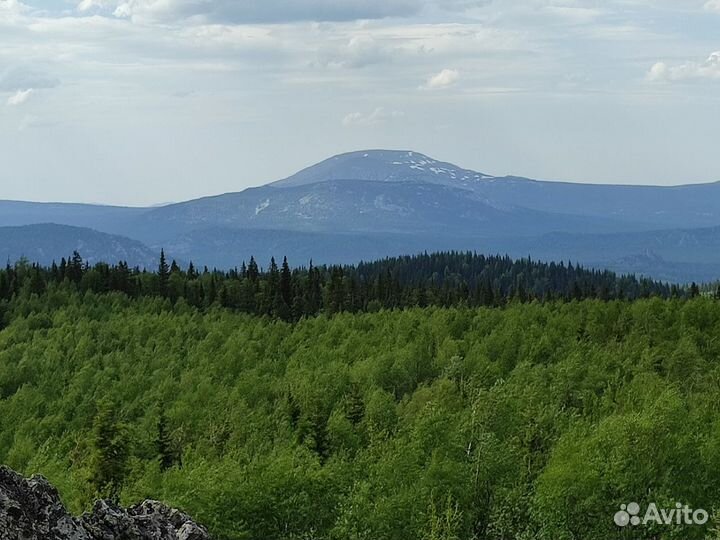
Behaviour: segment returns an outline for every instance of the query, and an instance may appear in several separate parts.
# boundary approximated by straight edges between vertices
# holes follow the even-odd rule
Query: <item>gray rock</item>
[[[156,501],[147,501],[126,510],[108,501],[97,501],[92,512],[78,517],[70,516],[61,501],[58,492],[45,478],[37,475],[28,480],[6,467],[0,467],[0,540],[209,540],[209,535],[205,528],[197,524],[187,515]]]

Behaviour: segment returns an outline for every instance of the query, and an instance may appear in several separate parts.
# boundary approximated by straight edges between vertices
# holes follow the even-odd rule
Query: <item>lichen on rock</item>
[[[91,512],[78,517],[71,516],[62,503],[58,492],[45,478],[38,476],[26,479],[8,468],[0,466],[0,540],[187,540],[209,540],[209,535],[205,528],[195,522],[187,515],[156,501],[147,501],[126,510],[108,501],[98,501]]]

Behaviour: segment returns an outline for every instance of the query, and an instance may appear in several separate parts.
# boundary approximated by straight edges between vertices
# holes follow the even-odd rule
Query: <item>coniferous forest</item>
[[[197,268],[191,263],[183,270],[175,261],[169,262],[162,251],[156,271],[150,272],[121,263],[113,266],[102,263],[90,267],[77,252],[47,269],[24,261],[0,271],[0,299],[8,300],[21,292],[41,294],[49,288],[66,288],[72,291],[101,293],[120,292],[132,298],[163,297],[174,303],[182,301],[196,308],[205,308],[216,305],[245,313],[294,321],[322,313],[361,312],[414,307],[501,306],[513,301],[526,302],[594,298],[605,300],[698,295],[698,285],[683,289],[644,278],[617,275],[609,271],[590,270],[568,263],[541,263],[529,259],[513,260],[506,256],[486,256],[468,252],[452,252],[401,257],[353,266],[331,266],[291,268],[286,257],[280,265],[273,258],[264,271],[253,258],[230,272]]]
[[[87,267],[78,255],[48,269],[23,262],[0,272],[3,326],[0,336],[0,461],[25,473],[43,473],[54,483],[73,512],[87,509],[98,496],[130,504],[146,498],[160,499],[190,512],[219,539],[348,539],[397,540],[614,538],[619,532],[611,516],[627,501],[687,502],[710,510],[720,502],[720,411],[717,404],[720,346],[720,303],[694,286],[686,289],[576,267],[453,253],[394,259],[351,267],[311,267],[291,270],[286,263],[261,271],[253,260],[232,273],[184,268],[161,259],[157,272],[142,272],[123,265]],[[711,523],[704,527],[625,530],[626,538],[714,538]]]

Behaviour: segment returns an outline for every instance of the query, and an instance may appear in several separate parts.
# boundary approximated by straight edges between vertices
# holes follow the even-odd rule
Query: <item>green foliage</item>
[[[423,540],[460,540],[462,516],[457,504],[453,502],[452,497],[448,496],[444,507],[439,511],[434,502],[431,504],[430,521],[428,530],[423,537]]]
[[[157,436],[155,441],[155,445],[161,470],[166,471],[172,467],[176,461],[176,456],[173,447],[174,445],[169,431],[168,422],[163,404],[161,404],[157,424]]]
[[[117,500],[124,483],[127,470],[129,442],[126,428],[120,423],[115,405],[108,401],[102,401],[98,407],[98,411],[93,421],[92,436],[91,472],[90,481],[95,493],[101,497]]]
[[[151,496],[191,512],[220,539],[417,540],[619,538],[612,518],[622,502],[654,502],[672,507],[676,501],[711,510],[720,506],[720,364],[720,305],[713,298],[527,303],[513,302],[502,308],[434,307],[305,318],[295,323],[211,306],[207,308],[157,295],[135,298],[119,292],[95,293],[50,282],[43,294],[18,292],[3,306],[6,327],[0,332],[0,461],[26,472],[48,475],[73,511],[86,510],[96,492],[129,504]],[[624,538],[701,540],[711,533],[705,527],[650,528],[623,531]],[[287,270],[277,269],[278,284],[284,282],[280,300],[287,299]],[[171,293],[177,269],[171,269],[167,286]],[[33,267],[19,269],[32,279]],[[346,301],[334,293],[333,306]]]

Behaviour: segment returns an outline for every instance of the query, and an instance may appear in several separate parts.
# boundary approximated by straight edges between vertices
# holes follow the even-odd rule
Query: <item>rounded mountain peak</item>
[[[418,152],[403,150],[362,150],[337,155],[303,170],[292,176],[271,184],[275,187],[291,187],[331,181],[344,181],[348,180],[382,182],[415,182],[447,185],[459,187],[492,177],[481,173],[460,168],[452,164],[438,161]]]

